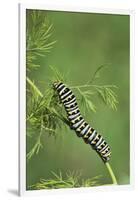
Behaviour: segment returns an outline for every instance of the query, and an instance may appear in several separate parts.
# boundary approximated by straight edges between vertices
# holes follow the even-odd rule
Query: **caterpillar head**
[[[61,82],[57,81],[56,80],[53,84],[53,86],[56,90]]]
[[[53,83],[53,87],[56,89],[58,86],[60,82],[59,81],[56,81]]]

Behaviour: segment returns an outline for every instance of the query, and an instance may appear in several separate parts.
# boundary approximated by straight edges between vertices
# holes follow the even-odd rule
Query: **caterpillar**
[[[74,130],[76,133],[78,137],[82,137],[85,142],[86,143],[91,145],[92,149],[93,149],[97,152],[104,162],[110,161],[109,160],[111,155],[111,151],[109,146],[100,134],[92,127],[86,122],[80,112],[76,99],[75,95],[73,93],[64,83],[60,82],[54,82],[53,85],[54,88],[57,92],[60,100],[63,104],[66,111],[68,120],[70,123],[70,128]]]

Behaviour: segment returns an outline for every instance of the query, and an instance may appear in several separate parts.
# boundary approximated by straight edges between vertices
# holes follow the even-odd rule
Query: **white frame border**
[[[116,191],[126,190],[130,190],[134,189],[134,146],[134,120],[132,115],[134,112],[134,88],[131,86],[134,85],[134,40],[134,14],[135,14],[133,10],[113,9],[108,9],[94,8],[86,6],[80,6],[76,4],[70,4],[62,5],[57,3],[53,5],[52,2],[44,4],[19,4],[19,174],[18,184],[19,190],[19,196],[27,195],[31,196],[59,194],[68,194],[78,193],[76,194],[85,193],[90,193],[94,191],[104,192],[117,190]],[[130,130],[131,134],[130,141],[130,185],[106,186],[102,186],[86,188],[63,189],[41,190],[35,190],[27,191],[26,188],[26,9],[36,9],[56,11],[82,12],[85,13],[113,14],[128,15],[130,16]]]

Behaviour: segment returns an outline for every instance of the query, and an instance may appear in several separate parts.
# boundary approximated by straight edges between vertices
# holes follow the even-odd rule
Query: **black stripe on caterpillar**
[[[104,162],[110,161],[109,160],[111,155],[111,151],[109,146],[105,141],[101,135],[85,121],[81,114],[77,103],[76,98],[72,91],[64,84],[61,82],[56,82],[52,85],[54,85],[54,88],[58,93],[60,100],[63,104],[65,108],[69,122],[70,122],[70,128],[75,130],[76,133],[78,137],[82,137],[84,141],[88,144],[90,144],[93,149],[98,153]]]

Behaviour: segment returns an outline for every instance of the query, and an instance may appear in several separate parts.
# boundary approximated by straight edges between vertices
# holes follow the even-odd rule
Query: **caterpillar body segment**
[[[63,104],[67,114],[68,119],[70,123],[70,128],[75,130],[76,133],[78,137],[82,137],[85,142],[85,143],[90,144],[90,145],[100,156],[104,162],[110,161],[109,160],[111,155],[111,151],[109,146],[105,141],[101,135],[92,127],[85,121],[81,114],[77,103],[76,98],[72,91],[64,84],[61,82],[56,82],[52,85],[54,85],[54,88],[58,93],[60,100]]]

